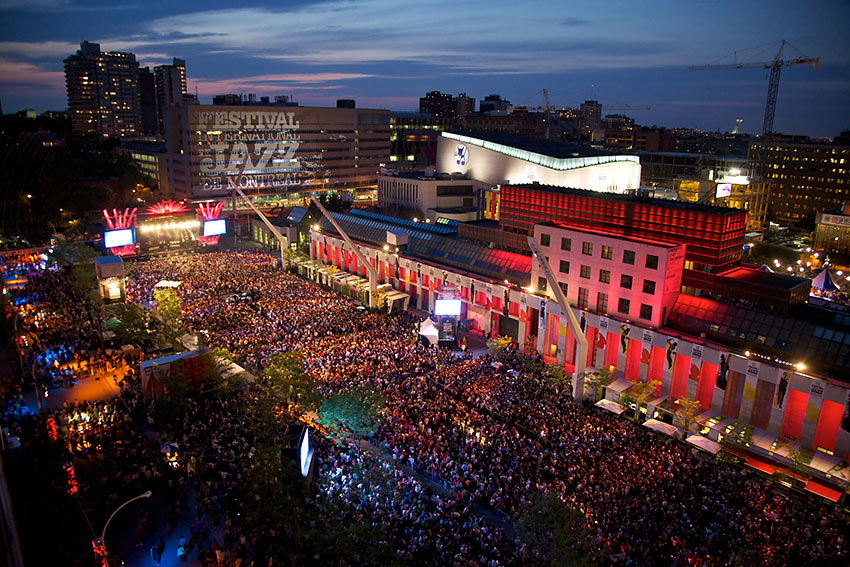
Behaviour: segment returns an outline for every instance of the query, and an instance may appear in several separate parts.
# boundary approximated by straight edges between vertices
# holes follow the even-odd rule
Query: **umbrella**
[[[611,400],[603,399],[598,401],[595,405],[618,415],[622,414],[626,410],[622,405]]]
[[[112,330],[121,325],[122,323],[120,320],[114,317],[110,317],[106,322],[106,326],[107,330]]]
[[[680,428],[674,426],[654,419],[650,419],[643,423],[644,426],[654,430],[672,437],[675,437],[680,430]]]
[[[812,280],[812,287],[824,291],[836,291],[839,289],[833,280],[831,275],[826,267]]]
[[[177,453],[178,449],[178,445],[172,442],[168,442],[163,444],[160,449],[162,453],[168,455],[172,454]]]

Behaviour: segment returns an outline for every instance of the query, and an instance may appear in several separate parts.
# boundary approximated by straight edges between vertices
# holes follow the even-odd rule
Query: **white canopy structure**
[[[681,429],[672,425],[654,419],[650,419],[643,423],[644,426],[651,429],[656,431],[667,435],[672,437],[676,437],[679,433]]]
[[[717,454],[722,448],[719,444],[703,436],[694,434],[690,436],[686,439],[686,442],[695,446],[713,455]]]
[[[429,317],[420,324],[419,335],[428,341],[432,345],[438,344],[439,331],[434,322]]]
[[[620,415],[626,410],[622,405],[611,400],[603,399],[598,401],[595,405],[601,408],[616,414],[616,415]]]

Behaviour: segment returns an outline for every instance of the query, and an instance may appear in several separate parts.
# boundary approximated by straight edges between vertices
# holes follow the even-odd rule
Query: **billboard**
[[[135,241],[135,235],[133,229],[126,228],[126,229],[113,230],[104,232],[104,246],[107,248],[112,248],[124,246],[133,245]]]
[[[216,219],[212,220],[204,221],[203,226],[203,236],[206,237],[221,235],[226,233],[226,223],[225,219]]]
[[[453,299],[435,299],[434,315],[439,316],[461,316],[461,300]]]
[[[289,188],[329,182],[330,173],[324,163],[321,149],[302,151],[301,123],[316,125],[320,123],[314,111],[288,107],[279,109],[249,110],[238,109],[230,110],[223,109],[193,111],[190,115],[190,130],[198,133],[197,141],[202,158],[199,167],[202,178],[201,191],[219,192],[237,187],[243,190],[263,190]],[[332,134],[326,142],[349,142],[348,136]]]
[[[716,187],[716,193],[715,197],[718,198],[727,197],[731,195],[732,189],[732,183],[718,183]]]

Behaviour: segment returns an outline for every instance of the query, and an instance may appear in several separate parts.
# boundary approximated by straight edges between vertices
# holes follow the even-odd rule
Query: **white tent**
[[[427,340],[432,345],[437,344],[439,336],[439,330],[433,321],[429,317],[420,324],[419,335]]]
[[[654,419],[650,419],[643,423],[644,426],[654,430],[672,437],[676,437],[681,430],[680,428],[674,426]]]
[[[686,442],[706,451],[714,455],[718,453],[721,449],[721,445],[703,436],[694,434],[690,436],[686,439]]]
[[[603,399],[598,401],[595,405],[618,415],[622,414],[626,410],[622,405],[611,400]]]
[[[835,291],[839,289],[832,277],[828,269],[824,268],[812,281],[812,287],[826,292]]]

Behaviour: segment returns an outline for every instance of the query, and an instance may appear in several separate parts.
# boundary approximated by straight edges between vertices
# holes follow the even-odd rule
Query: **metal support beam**
[[[333,218],[321,203],[314,195],[309,198],[317,206],[324,216],[334,227],[358,259],[359,263],[366,267],[369,281],[369,303],[370,307],[376,307],[378,272],[365,257],[359,249],[351,240],[347,234]]]
[[[236,187],[233,187],[234,191],[238,193],[246,202],[251,209],[255,212],[269,229],[275,237],[279,241],[280,245],[281,263],[289,263],[285,256],[285,252],[288,247],[288,242],[286,238],[282,236],[275,226],[269,221],[265,214],[258,209],[254,205],[240,189]],[[235,218],[235,198],[233,203],[234,215],[234,220]]]
[[[574,401],[580,402],[584,400],[584,381],[588,348],[588,344],[586,336],[574,314],[557,281],[546,258],[539,251],[537,241],[532,237],[528,237],[527,241],[540,268],[547,280],[549,287],[553,292],[562,312],[568,316],[569,326],[576,340],[577,346],[575,370],[572,378],[573,392]]]

